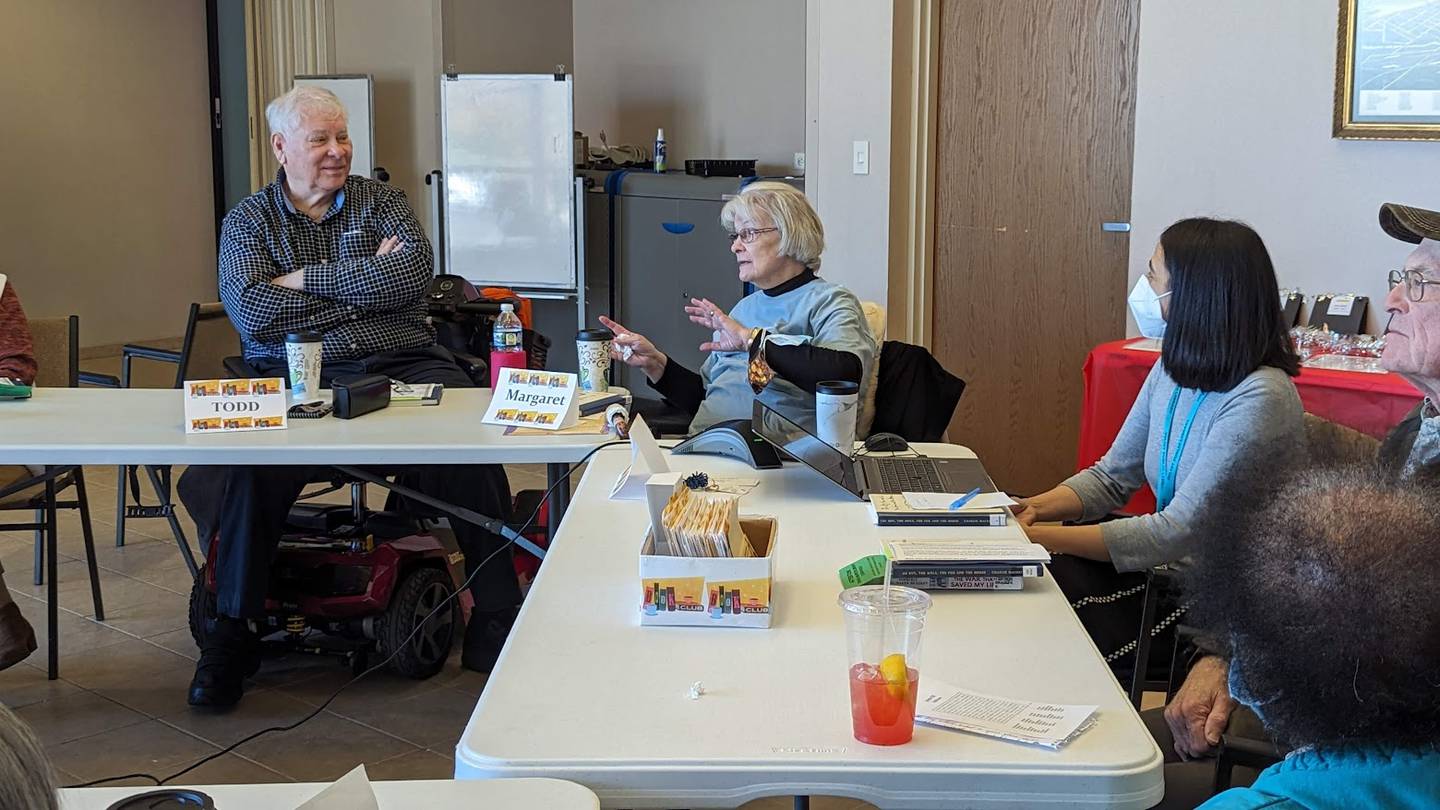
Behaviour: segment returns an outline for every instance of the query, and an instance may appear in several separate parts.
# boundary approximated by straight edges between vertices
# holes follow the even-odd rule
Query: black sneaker
[[[257,672],[260,664],[259,641],[245,621],[226,617],[217,617],[211,620],[195,673],[189,688],[188,705],[215,708],[233,707],[242,697],[244,680]]]
[[[518,613],[518,607],[489,612],[473,611],[466,628],[462,659],[462,666],[467,669],[488,674],[495,665]]]

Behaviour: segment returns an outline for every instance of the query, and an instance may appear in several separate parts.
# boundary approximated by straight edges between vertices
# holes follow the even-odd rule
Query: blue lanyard
[[[1169,447],[1174,417],[1182,388],[1177,387],[1170,398],[1164,423],[1164,430],[1159,468],[1159,479],[1155,488],[1157,511],[1163,511],[1174,497],[1176,478],[1181,458],[1187,443],[1192,425],[1200,407],[1210,392],[1199,391],[1182,426],[1173,461],[1169,458]]]

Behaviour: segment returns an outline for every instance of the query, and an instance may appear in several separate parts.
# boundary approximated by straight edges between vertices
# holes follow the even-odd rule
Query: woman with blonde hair
[[[722,421],[751,418],[754,399],[759,399],[812,431],[815,427],[814,397],[817,384],[823,381],[856,382],[862,402],[878,352],[857,297],[846,288],[818,277],[825,236],[819,217],[801,191],[781,182],[754,182],[725,204],[720,223],[728,230],[740,280],[757,288],[727,312],[709,299],[691,299],[685,310],[691,321],[712,331],[712,338],[699,347],[710,354],[698,373],[680,366],[644,336],[602,315],[599,322],[616,333],[612,346],[614,358],[643,371],[650,383],[669,403],[693,415],[689,431],[694,434]]]

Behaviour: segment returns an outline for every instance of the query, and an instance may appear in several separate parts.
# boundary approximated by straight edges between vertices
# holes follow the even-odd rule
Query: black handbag
[[[377,374],[344,376],[332,380],[334,415],[341,419],[351,419],[389,406],[391,393],[390,380],[387,375]]]

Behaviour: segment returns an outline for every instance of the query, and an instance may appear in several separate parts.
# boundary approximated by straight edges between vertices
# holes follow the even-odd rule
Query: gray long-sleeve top
[[[1102,537],[1117,571],[1136,571],[1163,564],[1180,562],[1191,552],[1193,540],[1188,530],[1194,516],[1235,462],[1260,455],[1284,466],[1303,460],[1305,437],[1302,406],[1293,383],[1283,371],[1263,365],[1228,392],[1211,392],[1198,410],[1178,466],[1174,498],[1164,510],[1148,515],[1126,518],[1101,524]],[[1111,448],[1096,464],[1062,482],[1076,493],[1084,506],[1082,520],[1096,520],[1121,507],[1142,484],[1158,482],[1166,409],[1176,385],[1158,362],[1150,373]],[[1184,422],[1198,394],[1193,389],[1181,392],[1173,421],[1170,451],[1173,455]]]

